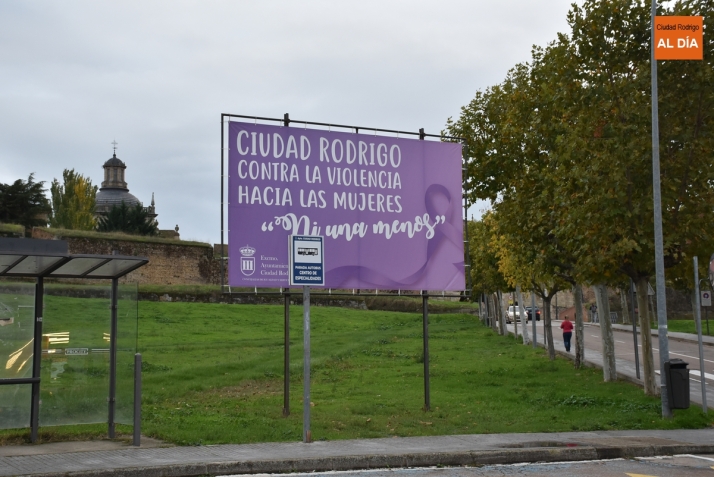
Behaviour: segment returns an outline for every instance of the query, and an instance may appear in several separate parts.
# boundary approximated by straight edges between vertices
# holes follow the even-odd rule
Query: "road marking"
[[[625,344],[625,342],[624,341],[616,340],[614,341],[616,342]]]
[[[630,477],[656,477],[658,476],[654,476],[642,474],[626,473],[625,475],[629,476]]]
[[[597,338],[600,336],[596,335],[590,335],[593,337]]]
[[[700,358],[696,357],[687,355],[670,351],[670,354],[672,354],[680,356],[687,357],[691,359],[697,360]],[[705,359],[703,360],[706,361],[710,363],[714,363],[714,361],[713,361]]]
[[[711,458],[700,456],[689,454],[684,454],[680,455],[676,455],[673,457],[687,457],[705,460],[714,462],[714,458]]]
[[[690,369],[690,380],[697,381],[695,382],[700,382],[702,374],[701,374],[700,370],[692,369]],[[707,379],[714,380],[714,375],[709,373],[704,372],[704,377]],[[691,377],[691,375],[695,375],[695,376],[699,377],[699,381]],[[655,370],[655,374],[660,374],[660,370]]]

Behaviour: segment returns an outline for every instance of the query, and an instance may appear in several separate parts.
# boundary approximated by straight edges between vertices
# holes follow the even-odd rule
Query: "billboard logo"
[[[253,256],[257,250],[247,245],[239,249],[241,256],[241,271],[244,275],[248,276],[252,275],[255,271],[255,258]]]

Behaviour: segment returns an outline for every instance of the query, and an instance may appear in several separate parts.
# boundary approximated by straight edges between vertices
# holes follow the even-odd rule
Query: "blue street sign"
[[[307,285],[312,286],[324,286],[324,252],[323,247],[324,241],[322,236],[289,235],[289,259],[290,281],[291,286]]]

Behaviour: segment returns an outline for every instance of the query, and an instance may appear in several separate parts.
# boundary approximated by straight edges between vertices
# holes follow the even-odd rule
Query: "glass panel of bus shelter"
[[[96,284],[77,285],[68,280],[55,279],[45,281],[45,310],[43,320],[43,350],[41,374],[41,387],[40,426],[98,423],[108,422],[109,338],[111,313],[110,306],[110,281],[104,280]]]
[[[137,351],[138,329],[138,283],[119,285],[118,293],[117,328],[117,382],[115,423],[133,425],[134,405],[133,393],[134,389],[134,356]]]
[[[4,280],[0,280],[0,379],[23,378],[28,378],[32,376],[34,321],[35,283]],[[0,385],[0,428],[4,429],[29,427],[30,423],[31,395],[31,384],[19,384],[15,385]]]

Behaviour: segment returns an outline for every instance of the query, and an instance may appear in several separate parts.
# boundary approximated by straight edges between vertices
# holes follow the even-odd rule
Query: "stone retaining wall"
[[[143,238],[139,240],[132,237],[122,238],[108,238],[100,235],[94,236],[75,237],[46,229],[35,227],[32,232],[32,237],[40,239],[60,239],[68,242],[69,254],[98,254],[109,255],[116,251],[117,254],[144,257],[150,259],[148,264],[122,278],[120,282],[136,282],[142,284],[189,285],[220,284],[220,260],[215,258],[213,248],[210,244],[162,240],[154,240]]]

